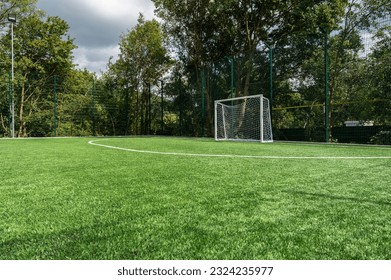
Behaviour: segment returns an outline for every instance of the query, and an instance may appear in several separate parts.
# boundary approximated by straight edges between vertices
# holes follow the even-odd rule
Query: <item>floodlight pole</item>
[[[15,106],[13,90],[14,76],[14,39],[13,24],[16,23],[16,15],[12,14],[11,16],[11,13],[8,17],[8,20],[11,24],[11,58],[12,62],[11,71],[11,103],[12,121],[11,128],[12,126],[11,137],[14,138],[15,136]]]

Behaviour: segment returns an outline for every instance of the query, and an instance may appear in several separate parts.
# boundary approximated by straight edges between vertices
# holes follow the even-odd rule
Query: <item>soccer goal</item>
[[[254,95],[252,96],[240,97],[215,101],[215,139],[218,140],[255,141],[266,142],[273,142],[269,100],[261,95]]]

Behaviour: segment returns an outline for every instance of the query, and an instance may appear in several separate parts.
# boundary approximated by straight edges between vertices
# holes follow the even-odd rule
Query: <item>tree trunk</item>
[[[212,99],[213,99],[212,96],[210,82],[211,73],[210,72],[208,68],[207,77],[207,78],[205,82],[205,95],[206,103],[207,121],[206,119],[207,129],[206,134],[209,135],[211,135],[212,134],[214,122],[213,123],[214,113],[214,105]]]
[[[249,49],[248,60],[246,60],[246,64],[244,68],[246,72],[243,90],[243,96],[248,96],[249,94],[250,81],[252,74],[254,61],[254,57],[255,47],[250,47]],[[240,130],[243,124],[244,116],[247,103],[247,99],[245,99],[240,114],[240,121],[238,124],[238,129]]]
[[[249,91],[250,81],[252,73],[254,66],[254,51],[252,47],[248,55],[248,60],[246,60],[246,64],[244,68],[246,72],[245,74],[245,78],[243,90],[243,96],[247,96],[249,95]]]
[[[3,127],[4,132],[8,132],[9,134],[7,126],[5,125],[5,121],[3,115],[4,114],[0,114],[2,129]]]

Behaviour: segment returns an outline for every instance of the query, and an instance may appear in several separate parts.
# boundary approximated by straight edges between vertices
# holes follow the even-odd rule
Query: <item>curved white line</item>
[[[125,148],[114,146],[95,143],[95,142],[100,140],[92,140],[87,143],[89,144],[106,148],[119,150],[138,153],[156,154],[163,155],[187,156],[198,157],[212,157],[235,158],[244,158],[267,159],[391,159],[391,156],[354,156],[350,157],[346,156],[339,157],[331,156],[311,156],[313,157],[307,156],[265,156],[243,155],[217,154],[197,154],[191,153],[169,152],[162,152]],[[107,140],[106,138],[101,140]]]

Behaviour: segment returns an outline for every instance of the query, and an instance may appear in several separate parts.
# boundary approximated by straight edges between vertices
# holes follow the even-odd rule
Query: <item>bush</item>
[[[381,131],[371,138],[371,143],[381,145],[391,145],[391,131]]]

